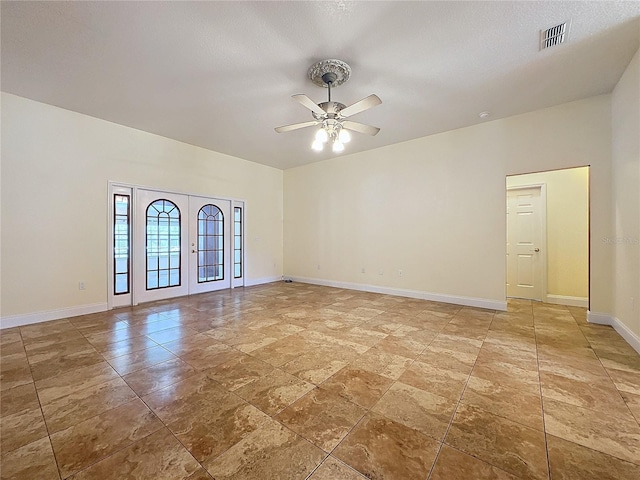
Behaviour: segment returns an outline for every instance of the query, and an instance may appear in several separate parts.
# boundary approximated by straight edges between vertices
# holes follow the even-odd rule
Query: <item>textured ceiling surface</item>
[[[289,97],[303,92],[317,102],[326,101],[326,89],[314,85],[306,76],[309,65],[326,58],[339,58],[352,66],[351,80],[333,91],[332,99],[348,105],[370,94],[378,94],[383,104],[351,118],[383,129],[375,138],[356,133],[343,154],[363,151],[482,122],[477,114],[490,110],[492,120],[612,91],[640,42],[640,2],[490,2],[313,1],[312,2],[55,2],[1,1],[1,84],[4,91],[234,156],[284,169],[335,156],[330,150],[320,153],[310,150],[314,128],[278,134],[275,126],[312,120],[311,113]],[[572,21],[568,43],[539,52],[539,31],[568,20]]]

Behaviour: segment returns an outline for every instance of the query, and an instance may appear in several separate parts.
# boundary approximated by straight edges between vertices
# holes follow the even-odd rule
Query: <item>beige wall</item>
[[[583,167],[520,175],[507,177],[507,188],[526,185],[546,184],[547,284],[547,294],[554,296],[588,298],[589,230],[589,167]],[[555,302],[563,299],[551,299]]]
[[[246,200],[246,256],[247,280],[253,282],[282,276],[282,208],[283,202],[282,171],[203,149],[137,130],[7,94],[2,94],[2,178],[1,195],[2,317],[7,316],[107,303],[107,230],[108,180],[204,195],[228,197]],[[86,290],[78,291],[78,283],[86,281]]]
[[[599,243],[612,252],[614,269],[613,278],[614,293],[612,314],[638,337],[640,337],[640,112],[640,49],[635,55],[612,94],[612,119],[613,123],[612,140],[613,188],[612,187],[614,224],[611,233],[598,238]]]
[[[611,146],[610,95],[604,95],[352,155],[348,155],[284,171],[285,251],[285,275],[334,282],[344,282],[499,301],[505,301],[505,177],[509,175],[580,166],[591,165],[592,184],[591,239],[598,239],[610,232],[611,186],[610,166]],[[592,248],[591,294],[592,308],[606,312],[611,308],[611,249],[599,243]]]

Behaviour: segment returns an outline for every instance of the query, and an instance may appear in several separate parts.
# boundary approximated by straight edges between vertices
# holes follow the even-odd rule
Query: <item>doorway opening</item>
[[[589,166],[506,176],[506,297],[523,299],[588,308],[589,302],[589,221]]]

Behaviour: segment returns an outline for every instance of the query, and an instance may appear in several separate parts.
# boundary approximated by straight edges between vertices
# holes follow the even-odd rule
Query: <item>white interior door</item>
[[[507,190],[507,296],[536,300],[543,300],[543,269],[544,265],[543,216],[544,201],[541,186],[522,188],[515,188]]]
[[[134,242],[135,254],[134,285],[135,303],[152,301],[189,294],[188,274],[189,242],[188,234],[189,196],[142,189],[138,189],[136,197],[136,216]]]
[[[232,226],[234,222],[232,211],[231,201],[220,199],[191,196],[189,200],[189,294],[209,292],[231,287],[232,269]]]

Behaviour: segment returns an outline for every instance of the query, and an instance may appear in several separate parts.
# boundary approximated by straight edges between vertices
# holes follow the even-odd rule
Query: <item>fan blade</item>
[[[382,103],[381,99],[377,95],[373,94],[341,110],[339,113],[342,117],[348,117],[356,114],[378,105]]]
[[[292,98],[298,101],[304,106],[315,113],[320,115],[324,115],[327,113],[315,103],[307,96],[304,94],[297,94],[292,96]]]
[[[311,126],[317,125],[319,122],[315,121],[310,121],[306,122],[276,127],[275,132],[282,133],[294,130]]]
[[[369,135],[374,136],[380,131],[380,128],[352,121],[347,120],[342,122],[342,126],[346,129]]]

